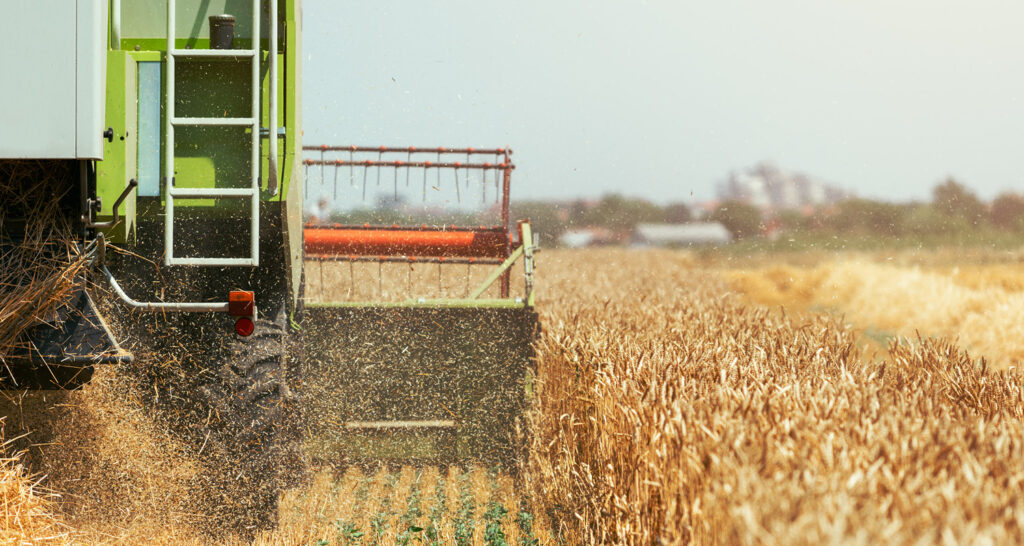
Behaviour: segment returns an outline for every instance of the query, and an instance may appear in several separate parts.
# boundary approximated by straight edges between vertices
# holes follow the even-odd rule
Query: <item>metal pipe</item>
[[[87,222],[86,227],[94,229],[99,228],[108,228],[114,226],[119,220],[119,208],[122,203],[128,196],[138,185],[137,179],[131,179],[128,184],[128,185],[119,196],[112,207],[112,220],[105,222]]]
[[[237,266],[254,267],[258,265],[252,258],[212,258],[190,257],[177,257],[168,265],[185,266],[204,266],[227,267]]]
[[[408,168],[453,168],[457,169],[508,170],[515,170],[515,165],[508,163],[492,163],[488,162],[482,163],[445,162],[423,161],[410,162],[397,160],[393,161],[363,160],[329,160],[303,159],[303,165],[344,166],[381,167]]]
[[[373,262],[396,263],[413,263],[468,265],[499,265],[505,261],[500,258],[473,258],[439,257],[393,256],[366,256],[344,255],[314,255],[306,254],[304,260],[323,262],[329,261],[346,262]]]
[[[210,117],[172,117],[171,121],[173,125],[194,126],[244,126],[251,125],[258,123],[258,119],[245,117],[242,118],[232,117],[212,118]]]
[[[249,49],[176,49],[173,52],[175,56],[188,57],[204,57],[227,58],[238,58],[253,57],[257,51]]]
[[[253,267],[257,267],[259,263],[259,255],[260,177],[261,158],[260,149],[260,102],[261,98],[260,87],[260,67],[261,57],[259,53],[261,49],[260,44],[261,0],[252,0],[252,49],[258,53],[252,57],[252,99],[251,113],[252,117],[251,152],[251,186],[252,190],[251,203],[251,233],[250,254]]]
[[[229,308],[228,302],[218,303],[207,303],[185,302],[180,303],[158,302],[139,302],[128,296],[120,286],[106,265],[102,265],[102,270],[108,282],[120,299],[133,308],[142,310],[153,311],[192,312],[227,312]]]
[[[428,147],[424,148],[411,146],[407,147],[396,147],[380,146],[376,147],[362,146],[311,145],[303,146],[304,151],[336,151],[359,152],[402,153],[429,153],[481,155],[492,155],[511,154],[511,149],[505,148],[482,148],[464,147],[460,148],[442,147]]]
[[[348,230],[332,229],[305,229],[303,234],[305,253],[316,255],[402,256],[505,258],[508,237],[504,232],[484,231],[451,231],[389,230],[355,229]]]
[[[510,212],[509,208],[510,200],[510,182],[511,172],[515,166],[511,164],[507,155],[506,155],[503,163],[504,167],[503,171],[502,194],[502,226],[508,232],[510,225]]]
[[[278,4],[277,0],[270,0],[269,31],[270,50],[269,55],[270,88],[269,99],[270,121],[269,141],[270,147],[268,158],[268,167],[269,172],[268,189],[271,195],[277,195],[278,189],[277,147],[278,129],[278,113],[277,106],[278,80],[277,67],[278,45]]]
[[[211,199],[212,198],[232,198],[251,197],[252,193],[252,188],[187,188],[183,187],[179,188],[176,187],[171,189],[171,194],[176,197],[185,198]]]
[[[386,230],[409,231],[460,232],[482,232],[486,231],[502,233],[506,230],[500,226],[480,226],[474,227],[449,225],[433,226],[423,225],[417,226],[385,225],[361,224],[320,224],[306,223],[304,229],[344,229],[375,230],[388,231]]]
[[[166,92],[165,117],[165,167],[164,171],[165,189],[165,229],[164,233],[165,265],[171,265],[174,260],[173,252],[174,200],[171,189],[174,182],[174,126],[173,119],[175,115],[174,105],[175,101],[175,60],[173,52],[175,48],[175,0],[167,0]]]
[[[509,165],[503,171],[501,206],[502,224],[505,231],[508,232],[510,225],[510,180],[512,168],[507,150],[504,155],[503,165]],[[508,298],[510,291],[510,282],[511,272],[507,270],[501,278],[500,293],[501,298]],[[506,255],[510,254],[512,250],[510,241],[506,237]]]
[[[121,13],[120,0],[111,0],[111,32],[110,45],[113,50],[120,50],[121,32]]]

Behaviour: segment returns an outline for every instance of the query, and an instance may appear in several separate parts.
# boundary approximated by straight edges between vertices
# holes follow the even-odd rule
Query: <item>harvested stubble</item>
[[[67,195],[76,188],[75,177],[77,173],[70,164],[28,160],[24,161],[0,161],[0,233],[0,363],[15,350],[28,345],[24,335],[26,330],[49,319],[58,307],[69,300],[79,286],[79,276],[86,264],[85,258],[79,251],[74,239],[71,224],[62,208]],[[19,233],[18,239],[11,238],[9,232]]]
[[[353,466],[340,475],[324,471],[307,487],[286,493],[283,497],[278,530],[259,534],[254,545],[335,544],[453,544],[489,546],[503,544],[552,543],[547,536],[533,530],[524,531],[518,517],[518,495],[505,484],[489,485],[490,471],[478,467],[460,468],[416,467],[357,469]],[[510,537],[522,537],[524,541],[511,541]]]
[[[30,479],[20,460],[20,454],[13,456],[0,456],[0,544],[62,544],[69,543],[69,528],[55,516],[55,499],[53,494],[40,488],[38,480]]]
[[[532,416],[535,437],[526,475],[537,505],[545,507],[565,540],[582,543],[914,543],[1021,543],[1024,537],[1024,398],[1020,374],[987,370],[945,340],[900,340],[883,361],[862,360],[852,332],[831,318],[811,315],[798,318],[746,305],[717,279],[693,267],[685,256],[669,252],[630,253],[624,252],[550,253],[542,264],[547,293],[542,320],[546,330],[539,346],[539,404]]]

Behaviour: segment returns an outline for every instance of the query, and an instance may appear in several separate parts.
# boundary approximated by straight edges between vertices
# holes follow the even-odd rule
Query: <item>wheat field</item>
[[[538,304],[543,330],[538,342],[536,398],[528,417],[528,455],[516,473],[481,467],[344,467],[318,472],[309,482],[282,495],[278,529],[256,536],[257,544],[591,544],[723,544],[900,543],[987,544],[1024,542],[1024,393],[1016,362],[1017,294],[1021,292],[1014,264],[898,263],[872,257],[838,257],[820,265],[739,266],[685,252],[604,249],[587,251],[547,251],[538,257]],[[102,376],[84,389],[59,401],[64,423],[78,428],[55,438],[62,465],[24,470],[15,458],[0,461],[8,508],[4,541],[51,538],[58,543],[203,543],[194,525],[203,518],[182,501],[192,467],[189,452],[176,444],[174,434],[150,423],[131,394],[119,390],[117,378]],[[77,447],[73,438],[101,438]]]

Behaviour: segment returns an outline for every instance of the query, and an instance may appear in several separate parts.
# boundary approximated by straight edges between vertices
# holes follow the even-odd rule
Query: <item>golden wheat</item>
[[[550,299],[544,307],[545,334],[539,345],[539,403],[533,414],[534,442],[526,476],[539,504],[551,512],[563,538],[577,543],[793,543],[1020,542],[1024,537],[1024,499],[1018,492],[1024,480],[1024,401],[1019,374],[987,370],[948,342],[928,339],[898,340],[884,361],[862,360],[852,331],[829,316],[802,315],[798,318],[746,305],[715,278],[672,253],[616,253],[562,254],[542,265]]]
[[[815,267],[805,268],[782,265],[726,271],[732,287],[761,304],[801,310],[812,309],[828,310],[841,316],[855,327],[872,331],[875,336],[914,336],[918,334],[948,338],[973,354],[984,357],[996,368],[1022,367],[1024,356],[1024,292],[1020,288],[1024,270],[1020,265],[1004,264],[949,266],[898,265],[860,256],[832,261]]]

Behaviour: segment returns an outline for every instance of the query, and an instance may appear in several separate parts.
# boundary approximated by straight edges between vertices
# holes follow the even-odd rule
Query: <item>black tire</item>
[[[212,504],[218,512],[217,523],[236,530],[248,539],[258,530],[275,526],[277,498],[282,490],[295,484],[304,474],[305,464],[302,457],[294,402],[288,385],[291,338],[286,315],[281,310],[272,317],[259,320],[252,335],[245,338],[238,336],[226,345],[228,357],[211,368],[206,380],[196,388],[197,402],[208,409],[202,449],[209,452]]]

